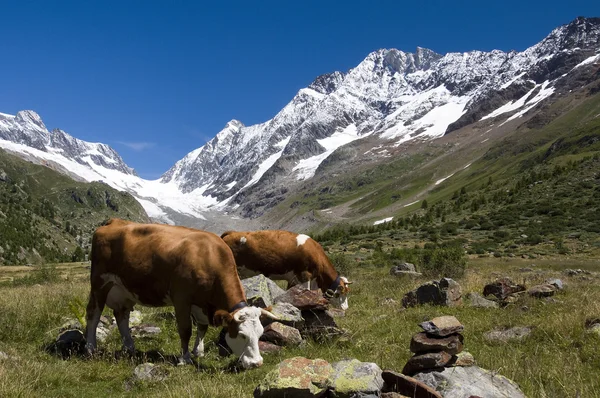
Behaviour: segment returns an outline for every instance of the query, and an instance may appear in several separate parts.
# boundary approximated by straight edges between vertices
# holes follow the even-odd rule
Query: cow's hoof
[[[190,354],[186,355],[188,356],[180,357],[178,361],[177,366],[183,366],[187,365],[194,364],[194,363],[189,355]]]
[[[201,358],[205,356],[204,352],[200,352],[199,350],[196,350],[192,351],[192,356]]]

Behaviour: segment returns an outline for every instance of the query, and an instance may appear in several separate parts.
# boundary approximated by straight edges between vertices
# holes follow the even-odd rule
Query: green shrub
[[[336,270],[340,275],[347,276],[351,275],[351,269],[354,267],[349,256],[345,254],[341,253],[334,253],[329,255],[329,259]]]
[[[58,282],[60,279],[60,275],[58,271],[54,265],[45,265],[39,267],[34,270],[29,274],[24,277],[16,279],[12,281],[12,286],[28,286],[37,284],[52,283]]]
[[[466,268],[466,259],[463,248],[457,247],[453,247],[443,248],[439,247],[434,249],[423,249],[421,257],[418,263],[419,271],[429,277],[445,277],[458,278],[463,276]]]

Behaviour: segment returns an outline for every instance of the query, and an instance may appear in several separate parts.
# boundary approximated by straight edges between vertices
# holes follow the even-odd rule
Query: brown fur
[[[165,306],[165,300],[168,296],[174,305],[178,320],[188,318],[191,305],[195,305],[201,308],[212,322],[221,325],[223,320],[233,320],[228,310],[246,298],[235,267],[235,262],[231,251],[216,234],[184,227],[154,224],[140,224],[119,219],[111,219],[103,226],[99,227],[93,236],[91,262],[91,285],[90,306],[95,299],[103,307],[108,292],[112,284],[106,284],[101,275],[108,273],[117,275],[129,291],[137,296],[143,305],[152,306]]]
[[[253,271],[261,273],[268,277],[272,275],[280,275],[292,271],[296,277],[298,283],[306,282],[315,278],[320,289],[324,292],[330,287],[337,277],[337,273],[320,244],[311,238],[298,247],[296,238],[298,234],[292,232],[280,230],[263,230],[250,232],[228,231],[220,236],[232,250],[238,267],[244,267]],[[246,237],[246,243],[242,244],[239,239]],[[341,282],[342,291],[346,291],[347,287]]]

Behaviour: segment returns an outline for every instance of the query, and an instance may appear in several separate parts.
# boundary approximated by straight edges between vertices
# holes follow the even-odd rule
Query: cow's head
[[[325,295],[329,300],[332,306],[346,310],[348,309],[348,301],[347,297],[349,290],[349,285],[353,282],[349,282],[347,278],[342,276],[339,276],[335,283],[338,285],[332,289],[328,289],[325,294]]]
[[[216,311],[214,318],[214,325],[222,325],[228,329],[225,337],[227,344],[231,349],[235,355],[239,356],[239,360],[245,369],[262,366],[263,359],[260,353],[258,343],[260,337],[264,330],[260,320],[261,315],[274,319],[278,319],[274,315],[262,308],[248,306],[231,313],[221,310]]]

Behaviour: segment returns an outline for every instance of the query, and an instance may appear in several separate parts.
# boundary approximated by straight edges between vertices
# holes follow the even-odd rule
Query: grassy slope
[[[417,324],[432,317],[447,314],[455,315],[465,326],[465,349],[472,353],[480,366],[497,372],[515,380],[529,397],[574,397],[577,391],[584,397],[600,397],[600,381],[597,376],[600,363],[597,353],[600,337],[584,332],[585,319],[600,315],[600,286],[597,280],[566,278],[567,289],[556,296],[556,302],[528,299],[503,309],[449,308],[424,306],[419,308],[402,309],[399,304],[403,294],[423,281],[399,279],[388,275],[387,268],[368,266],[350,268],[347,273],[355,282],[350,300],[351,307],[346,317],[338,319],[339,325],[350,330],[351,340],[319,344],[311,342],[303,349],[285,349],[277,354],[265,355],[265,364],[261,368],[236,374],[226,371],[232,359],[219,359],[214,343],[218,330],[211,327],[207,336],[207,357],[201,360],[198,368],[191,366],[177,367],[166,364],[171,374],[166,381],[153,384],[128,382],[136,365],[143,360],[115,360],[112,353],[120,347],[118,333],[114,332],[102,346],[104,354],[93,360],[73,359],[63,360],[44,352],[43,347],[52,341],[64,319],[83,309],[88,292],[87,271],[78,265],[63,269],[63,281],[38,285],[17,287],[0,286],[0,350],[19,359],[0,361],[0,396],[78,397],[83,396],[166,396],[248,397],[268,371],[283,359],[299,355],[333,361],[354,357],[364,361],[376,362],[380,367],[400,370],[411,355],[408,349],[411,336],[420,330]],[[535,267],[531,260],[486,258],[470,260],[468,271],[460,281],[464,292],[481,291],[484,284],[498,275],[510,275],[516,280],[530,285],[561,274],[561,270],[568,267],[600,271],[597,261],[562,257],[535,260]],[[168,357],[178,352],[178,339],[174,322],[160,316],[166,309],[141,308],[146,320],[159,325],[164,331],[156,338],[137,340],[138,350],[158,350]],[[523,341],[502,344],[486,342],[482,334],[498,326],[534,326],[533,335]],[[521,267],[533,267],[534,272],[520,272]]]
[[[23,264],[28,262],[59,261],[68,259],[79,245],[86,251],[90,235],[101,222],[110,217],[118,217],[141,221],[149,220],[146,213],[138,202],[130,195],[116,190],[102,183],[80,183],[49,168],[33,164],[0,150],[0,195],[0,248],[0,264]]]

